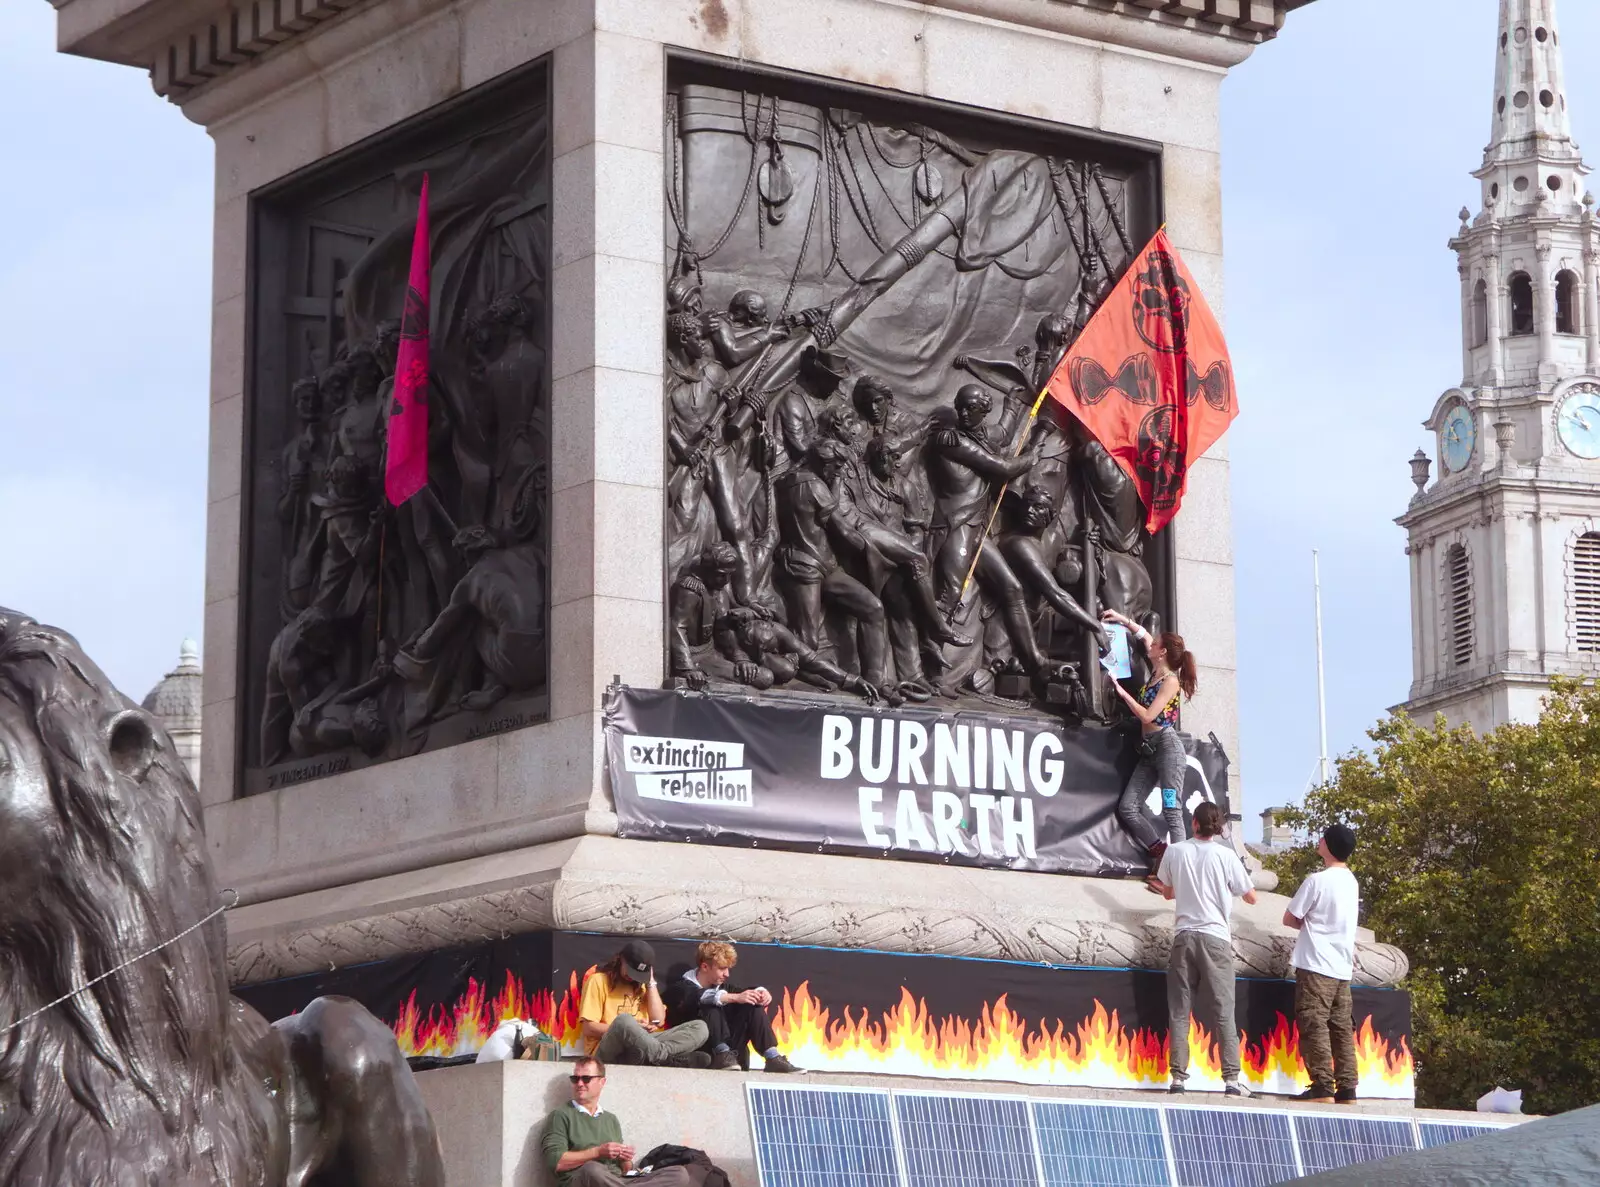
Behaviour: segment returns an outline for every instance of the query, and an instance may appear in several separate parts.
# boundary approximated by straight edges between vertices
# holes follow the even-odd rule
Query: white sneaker
[[[1255,1095],[1249,1087],[1239,1080],[1225,1082],[1224,1091],[1227,1096],[1243,1098],[1249,1098]]]

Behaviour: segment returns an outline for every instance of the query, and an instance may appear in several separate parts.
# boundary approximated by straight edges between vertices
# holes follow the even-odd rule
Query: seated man
[[[733,944],[715,941],[698,944],[695,967],[669,983],[663,995],[668,1007],[668,1022],[687,1025],[698,1019],[710,1032],[706,1044],[713,1070],[736,1069],[747,1065],[749,1047],[753,1047],[765,1057],[765,1072],[788,1073],[799,1071],[780,1051],[766,1010],[772,999],[766,988],[732,990],[726,984],[738,957]]]
[[[606,1067],[600,1060],[583,1056],[573,1066],[571,1100],[548,1115],[542,1140],[542,1151],[559,1187],[609,1187],[626,1182],[661,1187],[689,1187],[691,1180],[688,1170],[680,1165],[624,1179],[632,1171],[635,1148],[623,1143],[620,1119],[599,1107],[599,1099],[605,1083]]]
[[[703,1068],[710,1066],[710,1057],[698,1049],[708,1040],[707,1024],[696,1020],[663,1031],[665,1009],[653,973],[655,955],[650,944],[636,940],[627,942],[611,961],[587,974],[583,982],[579,1015],[586,1053],[608,1063]]]

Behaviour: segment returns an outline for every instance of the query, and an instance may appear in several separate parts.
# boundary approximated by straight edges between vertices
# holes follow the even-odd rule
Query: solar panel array
[[[1177,1183],[1184,1187],[1263,1187],[1300,1177],[1293,1131],[1286,1113],[1189,1107],[1166,1110],[1174,1157]]]
[[[1030,1103],[1040,1154],[1042,1178],[1046,1187],[1168,1187],[1171,1178],[1160,1108],[1150,1107],[1110,1107],[1069,1102],[1036,1100]]]
[[[1417,1136],[1410,1120],[1356,1116],[1334,1116],[1311,1114],[1294,1118],[1304,1172],[1308,1175],[1390,1157],[1418,1149]]]
[[[1452,1123],[1419,1121],[1418,1125],[1423,1149],[1429,1149],[1458,1141],[1467,1140],[1497,1131],[1500,1126],[1465,1123]]]
[[[1029,1099],[1013,1096],[835,1087],[781,1087],[751,1083],[747,1089],[761,1187],[968,1187],[972,1184],[1004,1184],[1013,1187],[1257,1187],[1494,1132],[1502,1125],[1427,1121],[1346,1113],[1320,1113],[1264,1109]]]
[[[1026,1100],[1004,1097],[895,1093],[893,1103],[904,1157],[905,1181],[908,1187],[967,1187],[971,1185],[1037,1182],[1036,1156]]]
[[[902,1181],[895,1150],[895,1140],[888,1093],[839,1089],[776,1089],[750,1085],[748,1097],[764,1187],[900,1187]]]

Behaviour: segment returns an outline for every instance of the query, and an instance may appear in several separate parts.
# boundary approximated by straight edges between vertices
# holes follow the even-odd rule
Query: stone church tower
[[[1430,461],[1420,449],[1411,464],[1418,492],[1397,522],[1407,530],[1411,572],[1414,678],[1405,710],[1426,721],[1439,711],[1482,732],[1509,721],[1534,719],[1552,674],[1600,675],[1600,319],[1597,315],[1596,200],[1585,189],[1586,166],[1572,137],[1555,0],[1501,0],[1491,138],[1480,170],[1482,212],[1464,210],[1455,249],[1462,281],[1463,381],[1440,396],[1424,426],[1436,434],[1438,473],[1430,485]]]

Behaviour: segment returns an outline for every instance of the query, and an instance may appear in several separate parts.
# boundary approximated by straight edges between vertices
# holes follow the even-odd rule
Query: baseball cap
[[[1343,824],[1334,824],[1325,831],[1323,838],[1331,855],[1338,861],[1347,861],[1356,847],[1356,836],[1355,831]]]
[[[644,941],[634,940],[625,943],[620,952],[620,967],[624,976],[635,983],[644,984],[648,982],[651,969],[655,962],[655,954],[652,947]]]

